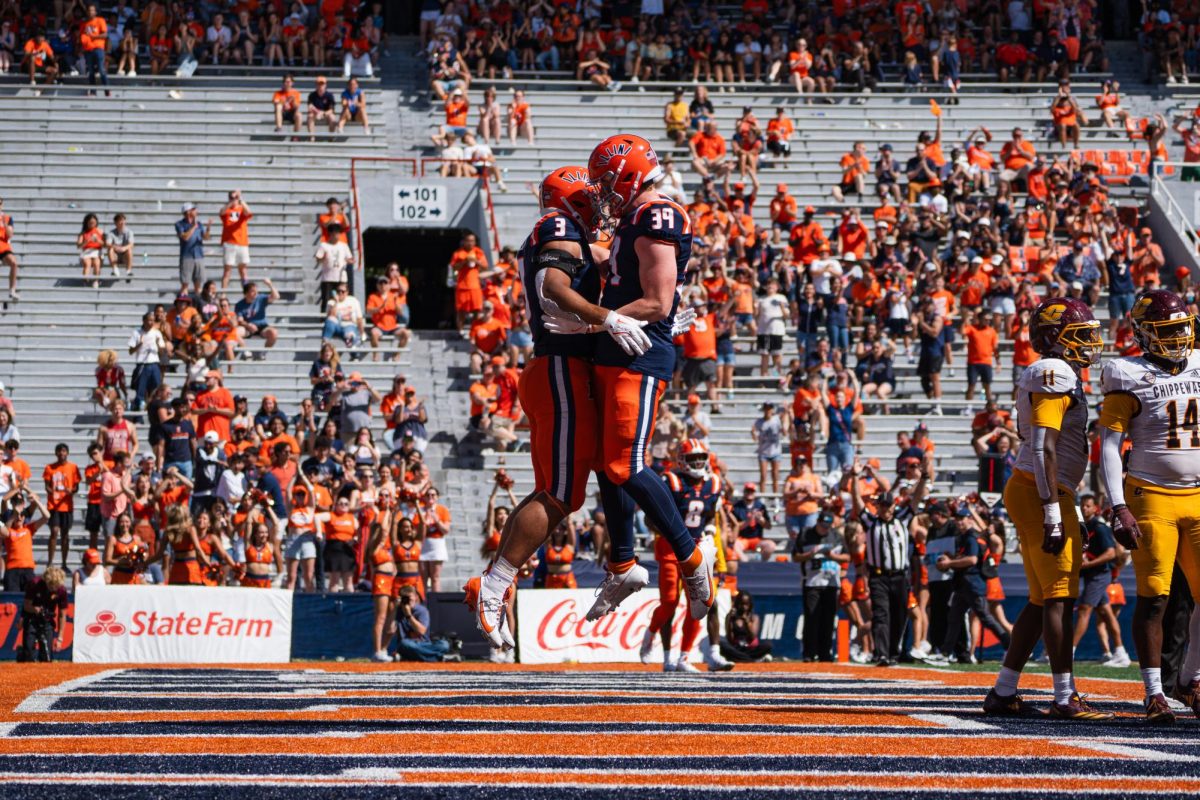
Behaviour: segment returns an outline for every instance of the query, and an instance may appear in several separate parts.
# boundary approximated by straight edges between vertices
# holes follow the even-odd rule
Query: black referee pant
[[[803,654],[806,660],[833,661],[833,647],[838,607],[838,586],[821,587],[805,587],[804,596]]]
[[[872,633],[874,645],[874,659],[878,661],[884,659],[898,659],[907,617],[907,603],[909,591],[909,575],[907,570],[888,571],[872,568],[868,583],[872,607]]]

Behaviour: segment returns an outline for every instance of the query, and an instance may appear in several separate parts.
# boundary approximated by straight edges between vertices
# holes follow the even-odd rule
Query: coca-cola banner
[[[647,588],[623,601],[616,611],[591,623],[584,618],[596,598],[594,589],[557,590],[549,589],[522,590],[517,593],[518,638],[520,662],[528,664],[639,662],[639,649],[653,613],[660,603],[657,588]],[[678,648],[683,620],[688,613],[686,601],[681,599],[674,615],[672,642]],[[719,621],[723,633],[724,619],[730,607],[730,593],[720,589],[717,600]],[[662,651],[659,639],[655,637],[652,659],[662,661]]]
[[[136,585],[78,586],[75,595],[75,637],[73,658],[74,662],[135,663],[284,663],[290,660],[293,592],[281,590],[236,587],[148,586]]]

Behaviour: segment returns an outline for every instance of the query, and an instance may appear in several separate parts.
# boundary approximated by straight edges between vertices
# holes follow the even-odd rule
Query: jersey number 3
[[[1189,448],[1200,448],[1200,409],[1197,398],[1189,398],[1180,421],[1176,399],[1170,401],[1165,405],[1168,417],[1168,429],[1166,443],[1167,449],[1179,449],[1183,446],[1179,433],[1180,428],[1191,431]]]

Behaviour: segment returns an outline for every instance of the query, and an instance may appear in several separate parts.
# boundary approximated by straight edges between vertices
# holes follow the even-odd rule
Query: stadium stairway
[[[22,455],[33,467],[35,488],[41,489],[40,473],[58,441],[68,442],[79,464],[104,415],[89,400],[96,354],[107,347],[118,351],[129,375],[133,366],[125,344],[144,312],[158,304],[169,306],[177,289],[177,242],[173,229],[182,201],[197,203],[202,219],[216,218],[229,190],[239,187],[255,215],[250,224],[253,280],[271,277],[283,297],[269,312],[281,338],[263,361],[226,363],[228,388],[249,398],[253,409],[261,395],[274,392],[289,411],[309,392],[308,369],[317,352],[323,315],[316,307],[315,220],[328,196],[348,196],[350,156],[383,155],[398,124],[393,93],[380,92],[376,82],[367,83],[372,132],[351,126],[341,135],[318,134],[315,141],[274,133],[270,95],[279,76],[238,78],[230,74],[219,80],[176,82],[153,80],[121,82],[110,97],[89,97],[77,86],[41,89],[3,85],[5,113],[0,125],[5,154],[0,170],[6,212],[15,220],[14,250],[21,260],[20,301],[0,305],[0,332],[9,344],[0,354],[0,378],[8,385],[22,439]],[[115,213],[125,213],[136,240],[135,277],[113,278],[106,264],[97,289],[82,280],[74,241],[85,213],[91,212],[107,230]],[[385,393],[396,370],[433,359],[426,351],[443,346],[439,340],[415,340],[397,363],[364,360],[353,365]],[[423,396],[445,391],[434,373],[407,371]],[[220,280],[219,223],[206,255],[207,277]],[[181,367],[173,366],[166,379],[180,386]],[[233,302],[241,297],[235,274],[229,295]],[[134,415],[144,443],[148,433],[141,415]],[[74,548],[80,547],[81,526],[76,526]],[[252,341],[248,349],[261,350],[261,341]],[[297,87],[307,93],[307,77]]]

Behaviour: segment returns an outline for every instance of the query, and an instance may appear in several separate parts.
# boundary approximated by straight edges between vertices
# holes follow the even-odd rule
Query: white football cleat
[[[644,635],[642,643],[638,653],[642,664],[647,664],[651,663],[651,653],[653,648],[654,638],[654,632],[648,627]]]
[[[689,611],[693,619],[700,620],[705,619],[716,598],[713,574],[713,565],[715,558],[714,547],[710,539],[704,538],[698,545],[702,555],[702,562],[693,575],[682,577],[688,599]]]
[[[674,670],[672,671],[683,673],[700,673],[700,670],[689,662],[686,657],[682,656],[675,662]]]
[[[705,652],[704,660],[710,672],[731,671],[735,665],[724,658],[715,646]]]
[[[491,583],[479,577],[472,577],[464,587],[465,596],[464,602],[474,614],[477,627],[485,636],[491,645],[496,648],[514,648],[515,642],[507,624],[507,601],[511,597],[512,587],[508,587],[503,595],[496,595],[494,591],[489,591]]]
[[[636,564],[624,573],[618,574],[607,571],[605,579],[596,591],[597,598],[585,617],[587,621],[594,621],[614,611],[620,603],[632,594],[649,585],[649,574],[645,568]]]
[[[664,661],[662,671],[665,673],[671,673],[677,671],[677,663],[673,660],[669,659]]]

